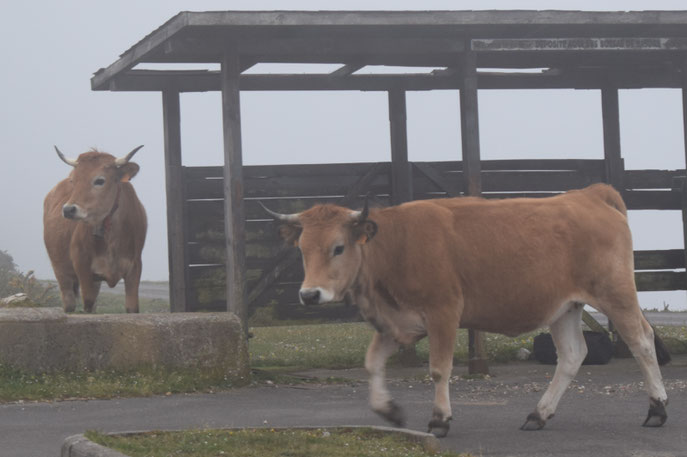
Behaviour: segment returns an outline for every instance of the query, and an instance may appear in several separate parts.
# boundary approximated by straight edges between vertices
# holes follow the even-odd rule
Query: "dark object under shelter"
[[[635,12],[529,11],[330,11],[293,11],[247,12],[181,12],[138,42],[108,67],[92,76],[92,90],[161,92],[164,117],[171,311],[229,309],[244,319],[254,307],[271,304],[286,316],[304,312],[297,304],[297,289],[302,273],[297,252],[285,250],[254,199],[271,198],[272,209],[282,212],[300,211],[311,204],[308,195],[343,205],[360,205],[360,197],[370,192],[379,204],[397,204],[408,200],[463,195],[482,195],[486,197],[543,196],[606,181],[621,191],[630,210],[661,209],[687,212],[683,170],[625,170],[621,154],[618,89],[682,88],[683,107],[687,107],[687,11]],[[392,155],[389,162],[347,164],[242,166],[240,91],[310,91],[314,90],[387,91]],[[598,91],[603,120],[604,157],[597,160],[480,160],[477,91],[491,89],[582,89]],[[453,89],[460,91],[462,154],[449,163],[409,162],[406,133],[406,91]],[[221,167],[185,167],[181,166],[180,93],[222,91],[225,166]],[[635,252],[638,290],[687,290],[684,248]],[[341,66],[328,74],[243,74],[257,63],[335,63]],[[372,65],[432,68],[421,74],[358,74],[359,69]],[[145,70],[138,67],[149,63],[180,64],[220,64],[220,70]],[[329,312],[348,312],[344,305]]]

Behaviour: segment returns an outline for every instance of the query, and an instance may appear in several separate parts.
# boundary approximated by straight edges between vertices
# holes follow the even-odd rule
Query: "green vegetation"
[[[363,367],[366,350],[374,331],[367,323],[340,323],[281,327],[256,327],[251,329],[253,336],[249,345],[252,367],[333,368]],[[515,358],[515,352],[522,347],[532,349],[533,338],[540,332],[534,332],[515,338],[509,338],[501,335],[486,334],[486,348],[490,361],[505,362]],[[454,358],[460,363],[467,361],[468,346],[466,330],[458,330],[454,350]],[[417,354],[421,360],[428,361],[429,351],[427,339],[423,339],[417,346]],[[394,363],[393,357],[390,363]]]
[[[126,312],[125,305],[125,296],[120,293],[105,291],[106,286],[103,286],[96,301],[96,314],[120,314]],[[165,299],[139,297],[139,313],[165,313],[170,311],[169,301]],[[81,305],[77,309],[83,310]]]
[[[53,285],[45,285],[35,278],[33,271],[29,271],[24,273],[18,270],[11,255],[5,251],[0,250],[0,299],[21,293],[26,294],[26,299],[7,306],[27,307],[50,306],[60,306],[60,301],[59,294]]]
[[[29,374],[0,365],[0,402],[21,401],[35,401],[97,398],[130,397],[198,392],[212,392],[218,390],[225,390],[236,386],[228,380],[224,372],[208,370],[168,370],[157,368],[148,368],[127,372],[105,371],[88,371]]]
[[[468,455],[445,451],[437,454],[425,449],[420,443],[403,434],[389,433],[366,428],[338,428],[336,429],[277,429],[211,430],[202,430],[179,432],[153,432],[123,436],[110,436],[91,431],[86,433],[87,438],[101,445],[112,448],[132,457],[165,457],[173,455],[182,455],[186,457],[319,457],[323,456],[334,457],[370,457],[383,455],[413,457],[435,456],[442,457],[469,457]]]

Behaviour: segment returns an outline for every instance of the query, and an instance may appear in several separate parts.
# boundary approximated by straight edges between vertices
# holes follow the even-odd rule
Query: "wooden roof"
[[[181,12],[130,48],[109,66],[96,72],[91,81],[93,90],[157,91],[171,88],[180,91],[220,90],[219,71],[206,70],[148,70],[135,68],[146,63],[220,63],[225,53],[238,52],[243,70],[259,63],[328,63],[342,66],[328,74],[246,74],[241,77],[241,90],[389,90],[395,88],[410,90],[457,88],[461,54],[475,52],[479,88],[594,88],[610,86],[621,88],[646,87],[682,87],[682,70],[687,58],[687,11],[598,12],[564,11],[274,11],[263,12],[229,11],[225,12]],[[385,65],[407,67],[430,67],[424,74],[360,74],[354,73],[367,65]],[[538,69],[528,73],[521,69]]]

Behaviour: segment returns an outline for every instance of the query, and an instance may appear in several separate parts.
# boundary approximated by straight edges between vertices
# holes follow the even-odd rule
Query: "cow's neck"
[[[114,203],[112,208],[108,214],[103,220],[100,224],[96,225],[93,230],[93,235],[97,238],[104,238],[106,234],[110,231],[112,223],[112,218],[114,214],[117,210],[119,206],[119,202],[121,189],[121,184],[117,184],[117,191]]]

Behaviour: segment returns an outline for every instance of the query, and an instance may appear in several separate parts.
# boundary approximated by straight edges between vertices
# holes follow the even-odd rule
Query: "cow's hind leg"
[[[428,330],[430,353],[430,373],[435,385],[435,396],[433,414],[428,426],[428,432],[432,433],[439,438],[446,436],[450,427],[449,423],[452,418],[452,413],[449,394],[449,382],[452,370],[453,354],[457,326],[449,322],[429,322]]]
[[[398,427],[403,427],[405,424],[405,416],[402,410],[393,400],[386,386],[385,371],[386,360],[398,349],[399,345],[390,334],[376,332],[368,349],[365,360],[365,366],[369,374],[370,401],[371,409],[388,421]]]
[[[654,332],[650,325],[643,316],[636,299],[630,301],[633,305],[629,307],[607,309],[606,313],[614,324],[621,337],[625,341],[639,365],[645,379],[646,388],[650,398],[650,405],[647,417],[643,425],[649,427],[661,427],[667,419],[666,406],[668,401],[657,359],[654,338]]]
[[[567,311],[554,322],[550,324],[550,330],[557,352],[558,359],[554,376],[549,386],[539,402],[534,412],[528,415],[526,422],[522,425],[521,430],[538,430],[544,427],[546,421],[552,417],[563,394],[578,371],[587,353],[587,348],[584,338],[581,325],[581,317],[583,305],[579,303],[569,303]]]

